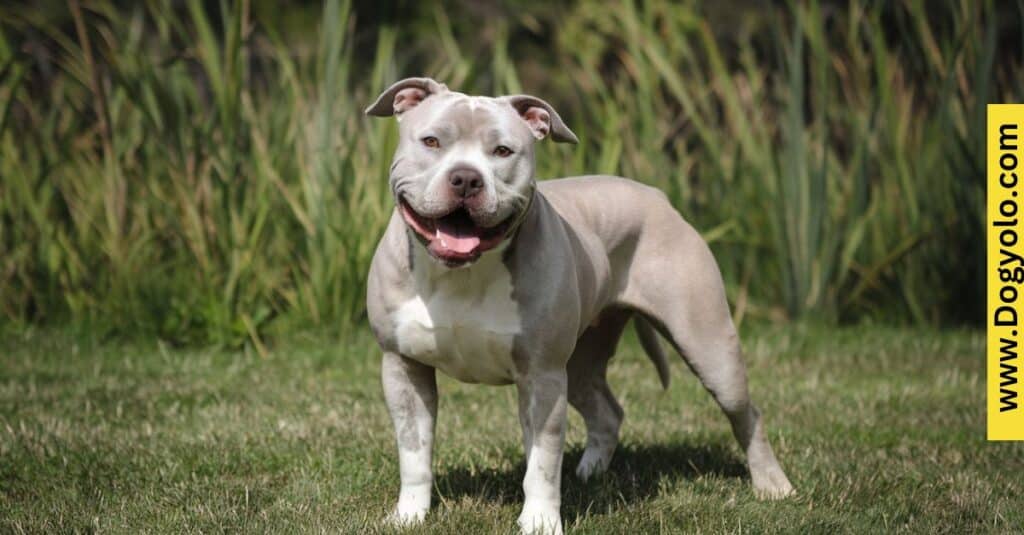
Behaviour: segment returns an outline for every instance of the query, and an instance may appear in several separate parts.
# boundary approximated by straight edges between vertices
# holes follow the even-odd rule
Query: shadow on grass
[[[719,478],[747,478],[746,464],[734,451],[722,444],[677,443],[673,444],[620,444],[607,472],[585,483],[578,480],[574,472],[583,452],[581,446],[567,450],[563,465],[562,490],[563,494],[562,513],[564,519],[587,514],[602,514],[656,497],[663,486],[669,486],[681,480],[695,480],[703,476]],[[458,501],[465,497],[503,505],[522,503],[521,481],[525,471],[525,461],[521,460],[513,468],[473,470],[462,467],[452,467],[436,476],[437,489],[444,500]]]

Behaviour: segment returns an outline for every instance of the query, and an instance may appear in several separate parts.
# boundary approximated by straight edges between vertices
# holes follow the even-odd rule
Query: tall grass
[[[921,323],[968,321],[980,310],[984,183],[982,131],[986,103],[1022,99],[1021,9],[963,0],[941,5],[913,0],[893,3],[853,2],[839,10],[810,1],[762,13],[730,26],[711,20],[696,6],[657,1],[603,8],[590,3],[521,11],[478,28],[455,14],[428,8],[416,25],[372,26],[347,2],[325,1],[315,38],[287,29],[272,16],[258,16],[247,0],[224,3],[212,13],[196,0],[179,8],[167,2],[69,4],[66,14],[0,10],[0,316],[13,321],[74,321],[117,332],[144,332],[177,341],[261,345],[265,335],[308,324],[344,330],[361,322],[367,265],[391,210],[386,174],[397,136],[393,123],[365,119],[360,110],[386,85],[400,76],[426,74],[470,93],[534,92],[556,103],[583,142],[575,148],[544,146],[537,166],[542,177],[599,172],[621,174],[659,186],[710,241],[722,265],[738,316],[860,318]]]

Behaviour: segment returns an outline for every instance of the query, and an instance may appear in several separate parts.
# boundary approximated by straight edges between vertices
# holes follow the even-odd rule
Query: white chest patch
[[[415,284],[417,295],[403,304],[393,313],[399,350],[406,356],[432,366],[461,381],[473,383],[507,384],[513,381],[516,373],[512,355],[513,338],[522,330],[517,304],[512,297],[511,275],[501,259],[500,251],[490,251],[468,268],[444,269],[439,266],[421,250],[415,260]]]

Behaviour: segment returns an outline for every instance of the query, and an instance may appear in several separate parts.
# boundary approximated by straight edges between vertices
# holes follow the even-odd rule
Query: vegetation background
[[[541,178],[587,173],[615,173],[655,185],[705,234],[722,266],[737,318],[948,325],[979,322],[983,302],[984,105],[1023,100],[1022,3],[988,1],[626,2],[311,2],[156,0],[6,3],[0,9],[0,317],[5,324],[74,324],[93,332],[155,336],[172,343],[261,344],[276,333],[311,326],[346,331],[363,323],[365,272],[392,205],[386,185],[396,127],[361,113],[383,87],[407,75],[429,75],[467,93],[529,92],[552,101],[583,141],[575,147],[545,146],[538,156]]]

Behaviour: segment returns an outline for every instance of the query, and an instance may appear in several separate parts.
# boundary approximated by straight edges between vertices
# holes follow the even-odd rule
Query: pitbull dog
[[[568,404],[579,410],[587,426],[587,443],[575,475],[584,480],[607,469],[617,443],[623,412],[606,382],[606,368],[627,322],[632,318],[642,344],[654,363],[664,386],[668,384],[667,367],[656,332],[672,344],[724,411],[747,458],[753,487],[758,496],[778,499],[794,491],[767,441],[759,413],[750,400],[738,336],[730,315],[720,273],[707,244],[656,189],[619,177],[590,176],[535,182],[534,142],[546,138],[576,144],[577,138],[548,103],[528,95],[485,97],[458,93],[429,78],[409,78],[391,85],[365,113],[398,118],[400,137],[390,172],[390,186],[397,206],[373,259],[368,279],[368,316],[383,352],[382,384],[398,440],[401,487],[397,504],[389,519],[398,525],[422,521],[431,504],[433,437],[437,404],[436,369],[464,382],[516,386],[526,459],[525,502],[518,523],[523,532],[560,532],[560,482]]]

